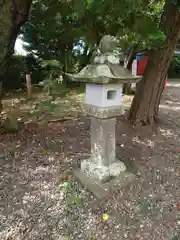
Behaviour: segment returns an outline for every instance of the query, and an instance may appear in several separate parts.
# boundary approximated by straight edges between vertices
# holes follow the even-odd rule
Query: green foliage
[[[64,89],[62,86],[63,77],[62,76],[61,63],[56,60],[45,60],[44,62],[43,60],[42,68],[44,75],[44,80],[39,83],[42,87],[43,85],[43,91],[47,93],[51,96],[52,96],[52,100],[55,100],[56,96],[59,96],[58,92],[62,93],[62,88]]]
[[[32,2],[32,0],[8,0],[4,1],[1,1],[0,4],[0,82],[2,83],[4,77],[4,73],[7,71],[7,67],[10,59],[13,54],[14,47],[17,36],[19,34],[21,26],[27,21],[28,17],[29,10]]]
[[[77,15],[73,7],[73,1],[57,1],[59,0],[51,1],[44,0],[40,1],[34,1],[30,14],[30,18],[29,23],[25,26],[24,31],[24,40],[30,44],[25,47],[28,51],[32,52],[39,56],[45,60],[50,60],[54,59],[61,63],[61,70],[66,71],[71,69],[72,64],[73,60],[73,56],[72,52],[74,45],[79,39],[82,34],[79,32]]]
[[[156,47],[158,47],[165,38],[164,34],[160,28],[160,21],[162,10],[164,4],[164,0],[159,0],[161,1],[149,1],[149,3],[146,1],[142,4],[129,13],[129,15],[124,21],[124,26],[123,31],[119,34],[121,42],[122,45],[124,49],[127,49],[127,46],[134,44],[139,46],[140,49],[150,49]]]
[[[3,84],[2,85],[4,90],[6,90],[6,91],[15,89],[24,88],[26,83],[26,75],[27,71],[30,72],[31,74],[32,84],[36,84],[44,78],[41,66],[41,62],[37,59],[35,58],[31,55],[27,56],[13,55],[9,61],[9,64],[5,75],[3,80]]]
[[[173,57],[171,63],[170,68],[169,66],[168,77],[175,78],[179,78],[180,76],[180,56],[177,56],[177,55]]]
[[[61,1],[55,0],[53,1],[44,0],[40,1],[35,1],[33,4],[30,15],[30,20],[24,29],[24,40],[30,43],[28,50],[36,52],[40,56],[46,59],[50,58],[56,59],[67,60],[72,57],[72,51],[74,46],[80,38],[90,47],[98,43],[102,36],[106,34],[116,35],[122,38],[122,43],[124,38],[129,41],[140,42],[143,44],[148,40],[148,45],[155,41],[163,39],[163,35],[159,28],[160,18],[164,1],[164,0],[155,1],[145,0],[141,0],[135,1],[131,0],[125,1],[121,0],[109,1],[101,0],[97,1],[93,0],[65,0]]]
[[[147,0],[139,0],[135,1],[131,0],[114,0],[109,1],[101,0],[97,1],[93,0],[43,0],[34,2],[31,9],[29,21],[24,28],[23,31],[24,40],[30,44],[25,47],[28,51],[32,52],[44,60],[49,61],[56,60],[59,64],[59,69],[61,73],[68,72],[75,72],[83,68],[90,60],[93,55],[94,50],[103,35],[108,34],[116,36],[120,39],[121,46],[121,50],[126,51],[130,45],[137,45],[139,49],[150,49],[159,46],[165,37],[159,26],[164,0],[155,1]],[[47,73],[45,77],[49,79],[49,84],[51,85],[50,81],[54,78],[51,73]],[[62,73],[63,81],[67,81],[67,80]],[[77,49],[77,44],[82,45]],[[79,39],[83,41],[80,44]]]
[[[44,79],[51,79],[49,78],[53,79],[58,78],[62,73],[62,66],[60,62],[56,60],[43,60],[42,63],[42,67],[44,75],[45,76]]]
[[[68,205],[72,208],[74,208],[82,206],[83,202],[83,200],[82,196],[75,194],[73,194],[69,196],[68,201]]]
[[[19,127],[18,122],[16,118],[10,115],[4,114],[3,116],[1,113],[1,124],[0,131],[2,128],[4,134],[5,133],[13,133],[18,131],[19,129]],[[2,133],[1,130],[0,132]]]
[[[53,78],[53,76],[51,73],[48,78],[46,78],[42,83],[41,81],[41,85],[43,85],[43,91],[47,93],[51,96],[52,96],[52,100],[55,100],[57,95],[57,89],[59,88],[59,84],[60,84],[59,78]]]
[[[25,59],[23,56],[14,56],[16,55],[12,56],[9,62],[8,68],[4,78],[3,83],[2,85],[5,90],[10,90],[15,89],[22,88],[25,83],[26,80],[25,77],[26,72]]]
[[[61,186],[62,187],[66,190],[67,200],[67,204],[72,208],[76,208],[82,206],[83,202],[83,197],[79,194],[75,193],[74,188],[74,183],[70,180],[66,181],[65,180]]]
[[[40,110],[42,112],[48,112],[52,113],[56,111],[54,110],[58,107],[57,104],[56,104],[53,102],[49,100],[45,100],[40,102],[36,105],[36,108]]]

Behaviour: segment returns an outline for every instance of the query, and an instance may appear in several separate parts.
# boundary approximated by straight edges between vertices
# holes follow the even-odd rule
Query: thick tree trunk
[[[4,75],[5,74],[8,62],[14,51],[14,47],[17,36],[19,33],[21,27],[27,20],[30,7],[32,0],[0,0],[0,85],[1,85]],[[0,101],[1,103],[1,98]]]
[[[135,124],[153,124],[156,120],[158,115],[159,105],[163,90],[167,74],[168,68],[170,64],[174,51],[179,36],[180,28],[180,16],[179,5],[176,1],[172,1],[166,0],[162,17],[161,24],[162,27],[166,36],[166,38],[159,49],[152,51],[149,57],[148,64],[145,70],[143,78],[139,83],[130,109],[128,115],[128,119],[132,121]]]

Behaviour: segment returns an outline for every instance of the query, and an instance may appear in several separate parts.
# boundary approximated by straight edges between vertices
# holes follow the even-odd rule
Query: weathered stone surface
[[[117,160],[117,161],[109,165],[109,171],[110,177],[116,177],[120,175],[121,173],[126,171],[126,167],[124,163],[120,161]]]
[[[92,84],[86,84],[86,93],[85,102],[87,105],[91,105],[96,106],[96,107],[105,109],[110,108],[110,109],[114,108],[118,108],[122,105],[123,101],[122,90],[122,85],[116,84],[108,84],[104,85],[98,84],[94,84],[90,83]]]
[[[95,161],[92,161],[95,159],[90,159],[92,158],[85,160],[84,159],[81,163],[81,171],[88,176],[88,177],[97,182],[105,182],[109,180],[110,176],[109,167],[107,166],[101,165],[97,165]],[[98,159],[97,160],[98,162]]]
[[[115,118],[109,119],[99,119],[92,117],[91,122],[91,155],[90,159],[87,159],[81,162],[81,170],[89,177],[94,180],[98,182],[105,182],[109,180],[110,178],[118,176],[123,172],[126,170],[125,164],[117,160],[116,159],[116,147],[115,136],[116,120]]]
[[[108,188],[104,188],[103,185],[101,185],[96,182],[92,179],[90,178],[79,169],[78,169],[73,172],[73,173],[76,179],[88,190],[93,194],[96,198],[101,199],[107,196],[108,194]]]
[[[116,38],[110,35],[104,35],[100,41],[99,45],[99,49],[102,54],[105,53],[109,52],[113,52],[117,47],[118,42]]]
[[[115,134],[116,120],[115,118],[109,119],[99,119],[92,117],[91,120],[91,157],[93,162],[98,166],[108,166],[112,163],[115,162],[116,158],[115,147],[116,149],[115,142]]]
[[[108,83],[117,84],[123,84],[124,82],[135,83],[133,82],[137,82],[142,78],[139,76],[134,76],[126,69],[125,69],[118,64],[113,64],[113,68],[111,64],[99,64],[101,65],[96,64],[92,64],[87,66],[83,69],[77,74],[65,74],[74,81],[90,83],[101,84],[110,84]],[[114,75],[115,73],[119,73],[119,75]],[[129,73],[127,74],[129,75],[125,75],[125,72]],[[111,68],[109,67],[110,65],[111,67]],[[121,72],[121,76],[120,74]]]
[[[105,64],[109,62],[110,63],[115,64],[119,64],[119,57],[115,55],[109,55],[109,53],[105,53],[107,54],[103,54],[95,57],[93,62],[96,64]]]
[[[96,106],[92,105],[88,105],[88,103],[85,107],[87,115],[88,115],[101,119],[106,119],[111,118],[122,115],[123,113],[124,115],[124,109],[123,105],[118,106],[116,107],[100,108]]]
[[[98,199],[102,199],[106,197],[116,189],[118,188],[119,189],[124,187],[131,183],[135,178],[135,175],[131,173],[127,172],[122,172],[118,177],[113,179],[106,183],[99,183],[95,181],[91,178],[82,172],[82,170],[78,169],[73,172],[73,173],[76,179],[88,190]]]
[[[107,166],[103,165],[97,165],[96,161],[98,161],[98,158],[95,162],[94,160],[96,159],[91,159],[91,158],[81,162],[81,171],[96,182],[99,183],[103,183],[108,182],[111,178],[120,176],[121,173],[126,171],[126,167],[124,163],[118,160],[115,162]]]
[[[102,183],[106,182],[112,178],[112,177],[116,177],[120,175],[122,172],[126,171],[126,166],[120,161],[116,159],[116,145],[115,136],[116,120],[115,118],[107,119],[100,119],[93,117],[91,119],[91,157],[81,162],[81,171],[94,181],[98,183]]]

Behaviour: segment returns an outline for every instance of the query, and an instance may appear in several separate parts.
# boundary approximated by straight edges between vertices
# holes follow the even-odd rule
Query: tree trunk
[[[0,86],[2,82],[7,68],[8,62],[10,58],[14,52],[14,47],[17,36],[19,34],[21,26],[27,21],[30,7],[32,0],[1,0],[0,9]],[[0,106],[1,104],[1,97],[0,99]],[[1,109],[0,107],[0,111],[1,113]]]
[[[149,56],[148,63],[144,73],[143,79],[138,83],[137,90],[134,97],[131,107],[128,114],[128,119],[132,121],[135,124],[153,124],[157,119],[160,101],[164,87],[168,69],[170,64],[179,35],[180,29],[180,17],[179,4],[175,3],[177,1],[172,1],[166,0],[163,11],[161,22],[161,26],[166,36],[166,38],[159,48],[160,49],[153,50]]]

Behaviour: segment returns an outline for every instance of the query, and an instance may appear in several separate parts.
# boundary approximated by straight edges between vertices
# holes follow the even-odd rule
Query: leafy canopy
[[[24,36],[24,40],[30,44],[26,48],[30,51],[36,53],[36,55],[44,59],[55,59],[60,61],[65,71],[73,71],[73,66],[77,61],[77,59],[85,62],[89,60],[90,53],[99,42],[102,36],[106,34],[110,34],[118,37],[121,41],[121,46],[124,50],[131,44],[137,44],[141,47],[150,48],[157,45],[160,41],[164,39],[164,35],[159,26],[164,0],[155,1],[151,0],[98,0],[43,0],[39,1],[34,1],[31,9],[29,22],[26,25],[23,30]],[[81,39],[84,44],[79,48],[77,45]]]

